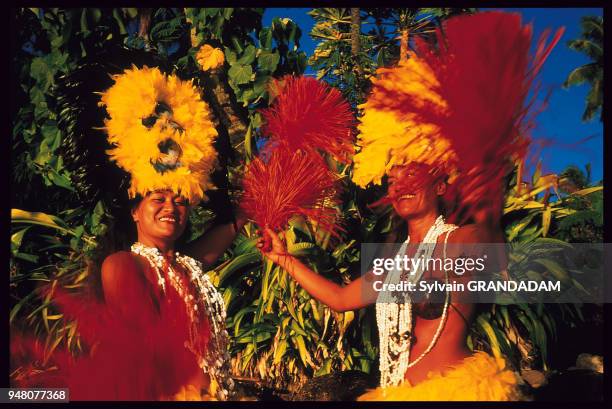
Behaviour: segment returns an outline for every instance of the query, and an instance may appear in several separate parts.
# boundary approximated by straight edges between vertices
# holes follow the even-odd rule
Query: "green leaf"
[[[182,21],[180,18],[176,18],[169,21],[163,21],[158,23],[151,29],[150,33],[150,37],[153,41],[160,42],[171,42],[180,39],[183,33]]]
[[[253,133],[253,122],[251,119],[248,126],[247,131],[245,134],[244,144],[245,150],[246,159],[249,161],[252,160],[253,156],[253,149],[255,146],[254,138],[252,137]]]
[[[301,256],[313,254],[313,249],[315,249],[315,244],[311,243],[303,242],[301,243],[297,243],[289,245],[287,249],[288,253],[292,255],[293,256]]]
[[[295,341],[298,347],[299,354],[302,361],[304,365],[309,365],[307,364],[311,363],[311,358],[309,353],[306,347],[304,339],[300,334],[295,337]]]
[[[88,9],[84,8],[81,13],[80,20],[80,28],[82,33],[86,36],[88,35],[90,31],[89,32],[87,17],[87,10]]]
[[[54,184],[58,186],[69,190],[74,192],[76,191],[72,185],[71,180],[66,176],[57,172],[56,170],[52,169],[48,169],[49,171],[47,175],[53,184]]]
[[[265,303],[270,295],[269,293],[269,289],[270,275],[272,271],[273,266],[275,270],[279,267],[274,266],[273,264],[270,260],[266,259],[264,265],[264,271],[262,275],[261,286],[261,294],[260,299]],[[263,315],[263,310],[259,310],[259,316]]]
[[[548,233],[550,227],[552,214],[552,209],[550,206],[546,206],[542,214],[542,234],[545,238],[546,237]]]
[[[233,273],[246,266],[252,264],[260,262],[261,258],[260,254],[257,252],[253,252],[240,255],[232,259],[230,263],[220,270],[218,274],[218,283],[215,285],[223,286],[225,282]]]
[[[508,241],[512,241],[530,224],[534,217],[535,217],[536,213],[531,213],[520,220],[516,222],[510,227],[509,232],[507,229],[506,233]]]
[[[541,172],[542,164],[540,160],[536,166],[536,168],[532,177],[532,186],[536,187],[539,180],[541,175]]]
[[[11,223],[23,223],[36,224],[61,230],[67,232],[70,230],[65,227],[63,222],[56,217],[40,212],[29,212],[19,209],[11,209]]]
[[[253,73],[250,65],[241,65],[237,63],[234,65],[232,65],[228,72],[230,78],[234,83],[239,85],[248,83],[251,81],[251,77]]]
[[[252,45],[248,45],[241,56],[238,61],[238,64],[244,65],[248,65],[252,64],[255,60],[257,49]]]
[[[137,17],[138,13],[138,9],[136,8],[123,8],[122,10],[132,19]]]
[[[332,358],[326,358],[320,368],[314,373],[314,377],[317,377],[329,374],[331,372]]]
[[[229,20],[232,15],[234,11],[234,8],[224,8],[223,11],[223,17],[227,20]]]
[[[11,247],[13,255],[15,255],[18,251],[21,246],[22,241],[25,234],[30,228],[29,225],[28,227],[24,228],[13,234],[12,233],[11,240]]]
[[[35,79],[38,84],[40,84],[40,87],[43,92],[47,91],[53,83],[53,77],[54,73],[48,65],[46,60],[42,57],[35,57],[32,61],[30,65],[30,73],[31,77]]]
[[[262,69],[271,72],[269,73],[274,73],[280,61],[280,55],[276,52],[263,51],[259,54],[258,59],[258,66]]]
[[[226,46],[224,49],[225,58],[228,63],[230,66],[235,64],[237,60],[237,56],[236,53]]]
[[[259,39],[261,48],[267,50],[271,50],[272,48],[272,41],[273,37],[271,29],[267,27],[260,29],[259,35]]]
[[[101,18],[102,14],[101,10],[98,8],[90,8],[88,9],[90,18],[93,20],[94,25],[97,25],[99,22]]]
[[[29,262],[36,263],[38,262],[38,256],[30,254],[18,252],[14,254],[15,259],[16,258],[21,259]]]
[[[227,309],[229,309],[231,303],[234,299],[234,297],[237,291],[237,289],[233,287],[227,287],[223,292],[222,298]]]
[[[277,347],[274,351],[273,364],[277,364],[281,362],[282,359],[286,352],[288,345],[288,341],[286,340],[280,340]]]
[[[300,51],[297,55],[296,62],[297,68],[296,73],[300,74],[304,72],[307,66],[307,57],[305,53],[306,52]]]
[[[254,98],[255,98],[255,94],[252,88],[246,88],[242,93],[239,99],[239,101],[241,101],[245,107],[250,103],[251,103]]]
[[[242,54],[243,50],[242,44],[240,40],[235,36],[232,36],[231,38],[231,42],[234,48],[238,54]]]
[[[219,12],[223,9],[217,8],[204,8],[203,10],[205,14],[203,14],[207,17],[213,17],[219,14]]]
[[[298,49],[299,44],[299,40],[301,36],[301,30],[300,30],[298,25],[293,22],[292,20],[288,20],[286,23],[286,28],[289,32],[288,41],[289,43],[293,42],[294,44],[294,50]]]
[[[262,124],[262,117],[260,113],[258,112],[256,112],[253,116],[251,122],[251,123],[255,129],[260,128]],[[260,81],[260,79],[259,79],[255,81],[254,90],[256,86],[257,88],[258,81]],[[266,84],[267,82],[267,78],[269,77],[266,77]]]
[[[34,297],[36,293],[32,291],[21,299],[17,303],[11,310],[9,318],[9,323],[11,323],[12,324],[15,318],[19,312],[23,307],[25,305]]]
[[[566,282],[569,278],[567,271],[559,265],[556,261],[544,258],[539,258],[532,261],[545,267],[550,273],[554,275],[555,278],[562,282]]]
[[[225,22],[225,20],[222,15],[217,15],[213,21],[210,25],[213,39],[220,39],[221,37],[223,26]]]
[[[572,195],[577,196],[585,196],[598,191],[603,190],[603,186],[594,186],[596,187],[592,187],[580,190],[573,193]]]
[[[501,357],[501,351],[498,339],[496,334],[493,328],[486,318],[484,313],[478,316],[476,323],[482,330],[488,339],[493,354],[497,357]]]

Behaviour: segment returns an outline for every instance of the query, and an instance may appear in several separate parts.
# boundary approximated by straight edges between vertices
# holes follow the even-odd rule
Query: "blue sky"
[[[561,85],[574,68],[589,62],[588,57],[567,48],[567,41],[576,38],[580,35],[580,20],[582,16],[593,15],[602,16],[602,8],[517,8],[504,10],[522,13],[524,23],[534,23],[534,44],[542,31],[548,28],[555,30],[561,26],[565,26],[565,32],[546,62],[540,74],[542,93],[551,91],[547,109],[537,117],[537,126],[533,133],[534,139],[547,143],[544,147],[539,149],[539,156],[542,160],[544,173],[559,172],[569,165],[573,164],[583,168],[586,163],[591,163],[593,181],[598,181],[603,178],[603,125],[598,119],[587,123],[580,121],[585,105],[585,98],[589,89],[588,85],[572,87],[567,90],[562,89]],[[302,33],[300,44],[302,50],[311,55],[316,44],[309,35],[314,21],[306,12],[311,9],[299,8],[267,8],[263,20],[264,25],[269,25],[274,17],[290,18],[300,26]]]

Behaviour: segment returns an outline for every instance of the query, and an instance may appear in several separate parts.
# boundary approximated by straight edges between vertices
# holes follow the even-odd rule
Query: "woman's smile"
[[[177,222],[177,217],[176,217],[173,215],[167,215],[160,217],[158,220],[165,223],[176,224]]]

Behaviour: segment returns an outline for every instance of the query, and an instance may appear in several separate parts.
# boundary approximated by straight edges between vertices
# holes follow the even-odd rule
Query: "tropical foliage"
[[[582,118],[585,121],[592,120],[600,111],[600,121],[603,121],[603,110],[602,112],[604,85],[603,66],[604,62],[603,43],[604,33],[602,16],[587,16],[582,18],[581,24],[582,32],[580,38],[568,41],[568,47],[573,50],[584,54],[592,61],[576,68],[569,75],[564,83],[564,87],[574,86],[588,83],[590,87],[589,92],[586,97],[586,106]]]
[[[327,8],[311,10],[315,23],[311,35],[318,43],[310,59],[300,48],[301,30],[292,20],[275,18],[267,28],[262,25],[263,8],[119,8],[97,9],[21,8],[14,12],[18,30],[13,65],[15,103],[12,112],[12,184],[21,188],[11,199],[12,213],[10,274],[11,328],[27,330],[44,339],[48,353],[62,344],[79,351],[78,328],[54,308],[52,294],[40,298],[41,289],[61,286],[76,291],[95,288],[102,257],[130,243],[125,220],[127,202],[118,193],[126,189],[125,176],[106,168],[104,137],[91,122],[82,123],[86,106],[96,106],[95,88],[85,95],[80,87],[87,82],[87,67],[95,65],[102,80],[108,81],[106,66],[120,71],[132,55],[143,61],[164,65],[184,79],[193,79],[214,111],[221,162],[227,168],[214,177],[220,191],[211,192],[211,204],[193,209],[187,241],[196,237],[225,215],[245,164],[255,156],[262,141],[260,108],[267,107],[273,98],[267,86],[270,80],[289,73],[302,74],[309,63],[321,79],[340,89],[355,109],[363,102],[376,68],[396,62],[411,46],[412,37],[426,38],[445,17],[473,9],[366,9],[356,10]],[[221,290],[227,306],[233,370],[237,376],[257,379],[277,388],[295,388],[311,377],[349,369],[375,373],[377,366],[377,339],[372,307],[353,312],[336,313],[314,300],[280,268],[262,260],[256,247],[256,226],[248,223],[217,267],[208,274]],[[529,183],[524,182],[522,165],[510,177],[503,224],[508,242],[519,247],[553,239],[561,249],[565,241],[596,242],[602,239],[603,185],[593,185],[579,169],[570,168],[560,175],[542,175],[537,168]],[[374,212],[366,206],[382,194],[379,188],[363,190],[350,183],[351,166],[336,165],[344,187],[341,208],[345,233],[340,240],[310,228],[296,217],[284,233],[290,253],[301,256],[315,271],[339,283],[348,282],[358,275],[361,242],[382,242],[395,225],[389,211]],[[471,347],[504,352],[519,366],[547,366],[547,349],[559,324],[580,319],[580,306],[513,305],[489,307],[478,317],[470,337]],[[223,50],[223,69],[203,71],[197,60],[198,51],[206,45]],[[556,274],[567,274],[563,267],[549,264]],[[122,58],[107,58],[110,48]],[[594,30],[583,36],[595,42]],[[24,376],[23,369],[17,368],[13,376]]]
[[[378,67],[388,66],[407,56],[408,49],[412,47],[411,38],[430,38],[436,27],[446,18],[462,13],[472,12],[476,9],[432,8],[374,8],[356,9],[360,16],[356,22],[352,20],[351,9],[341,8],[315,8],[309,12],[315,22],[310,34],[312,38],[318,41],[314,53],[309,59],[309,63],[317,72],[317,78],[322,78],[332,85],[338,87],[352,104],[362,103],[369,88],[369,79]],[[358,30],[353,30],[353,25],[358,25]]]
[[[570,167],[560,176],[553,174],[542,175],[539,162],[529,182],[523,179],[523,163],[517,166],[510,182],[505,204],[503,220],[506,238],[512,248],[509,269],[519,270],[527,279],[539,280],[547,275],[580,288],[582,279],[569,263],[563,263],[563,253],[568,254],[578,251],[569,243],[581,241],[603,243],[601,226],[603,221],[603,185],[593,186],[585,184],[570,191],[562,191],[559,186],[574,186],[567,174],[577,170]],[[573,325],[583,319],[580,304],[553,304],[540,302],[533,304],[492,305],[477,318],[468,341],[473,348],[483,348],[510,358],[516,367],[548,369],[548,348],[555,342],[559,326]],[[595,233],[589,236],[589,240],[577,240],[577,236],[570,233],[576,225]],[[581,174],[583,182],[587,178]]]

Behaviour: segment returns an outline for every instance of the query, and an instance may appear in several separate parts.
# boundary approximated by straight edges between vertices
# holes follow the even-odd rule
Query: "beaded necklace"
[[[184,302],[191,321],[189,341],[184,346],[196,355],[200,368],[211,378],[211,389],[215,390],[217,400],[227,400],[233,390],[234,383],[232,379],[229,365],[230,359],[228,351],[229,337],[225,327],[226,312],[223,299],[202,269],[202,265],[199,261],[174,251],[174,260],[189,273],[189,278],[199,293],[197,298],[192,295],[181,276],[180,272],[176,271],[171,262],[163,255],[159,249],[136,242],[131,247],[131,251],[146,258],[157,275],[157,282],[164,294],[166,291],[168,282],[177,292]],[[210,324],[211,338],[208,345],[202,346],[199,337],[199,320],[205,317]],[[165,271],[167,279],[163,276]]]
[[[382,387],[395,386],[403,382],[406,370],[420,361],[433,348],[439,337],[446,321],[450,298],[450,294],[447,290],[442,316],[435,334],[425,351],[410,363],[410,351],[413,335],[412,301],[408,295],[402,302],[387,292],[380,293],[376,304],[376,318],[379,332],[380,354],[380,361],[379,365],[381,376],[380,382]],[[444,243],[444,257],[446,257],[446,244],[449,233],[458,227],[451,224],[446,224],[443,217],[439,216],[430,228],[418,248],[414,256],[415,260],[422,257],[426,260],[430,258],[433,253],[438,237],[442,234],[447,233]],[[387,274],[385,283],[397,283],[406,277],[400,270],[394,269]],[[423,264],[420,264],[414,275],[410,276],[409,280],[416,284],[423,274]],[[397,254],[402,256],[405,252],[410,239],[409,236],[400,248]],[[446,281],[448,282],[448,274],[445,270]]]

